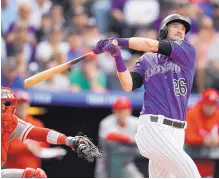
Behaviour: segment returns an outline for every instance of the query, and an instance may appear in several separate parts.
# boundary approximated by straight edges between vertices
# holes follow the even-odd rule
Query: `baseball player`
[[[201,177],[194,162],[183,149],[186,125],[185,118],[188,101],[191,91],[195,69],[195,63],[196,53],[194,47],[184,40],[185,35],[189,32],[191,25],[184,17],[178,14],[173,14],[166,17],[161,23],[159,31],[159,39],[155,40],[137,37],[132,37],[127,39],[121,38],[111,38],[99,41],[93,50],[96,54],[104,52],[110,53],[115,59],[119,80],[124,91],[129,92],[138,88],[143,84],[144,86],[144,100],[141,113],[139,118],[140,122],[135,138],[138,147],[141,154],[149,159],[149,177],[161,178],[170,177],[177,177],[181,178],[192,177],[192,178]],[[148,52],[141,56],[134,67],[133,71],[129,72],[123,62],[120,51],[117,45],[139,51]]]
[[[132,109],[132,104],[129,98],[124,96],[121,96],[116,99],[113,104],[113,114],[110,115],[104,118],[101,122],[99,128],[99,137],[102,151],[103,150],[107,147],[105,146],[108,141],[112,141],[122,143],[133,143],[135,134],[136,133],[139,121],[136,119],[139,119],[131,115]],[[123,168],[124,176],[134,178],[142,178],[143,176],[135,165],[134,161],[134,156],[126,156],[125,160],[125,164],[123,164]],[[107,157],[102,157],[101,159],[97,160],[96,164],[95,177],[98,178],[106,178],[107,176]]]
[[[28,168],[32,168],[36,169],[41,167],[41,158],[54,158],[63,157],[67,152],[63,149],[59,147],[48,148],[48,144],[46,143],[39,142],[28,139],[26,141],[22,142],[18,139],[14,139],[10,142],[9,146],[7,160],[6,164],[7,168],[17,168],[24,169],[28,167]],[[22,119],[31,124],[37,127],[45,127],[43,123],[39,120],[36,118],[32,116],[27,114],[29,106],[30,106],[30,100],[29,96],[27,92],[23,90],[16,90],[15,93],[17,101],[17,104],[15,114],[18,118]]]
[[[66,145],[72,148],[76,152],[78,153],[79,157],[85,158],[89,161],[93,161],[95,157],[96,158],[101,157],[101,154],[94,144],[87,138],[81,135],[73,137],[67,137],[63,134],[53,130],[45,128],[36,127],[31,124],[24,121],[15,116],[14,113],[16,109],[16,105],[17,101],[14,92],[9,88],[1,87],[1,166],[3,166],[7,158],[7,154],[9,146],[10,141],[15,138],[19,139],[24,142],[27,139],[35,140],[41,142],[45,142],[51,144],[55,144]],[[27,168],[25,169],[5,169],[1,170],[1,177],[4,178],[45,178],[47,177],[44,171],[39,168],[35,169],[31,168]]]
[[[186,119],[188,126],[185,131],[185,143],[189,145],[196,145],[194,146],[202,145],[211,147],[218,146],[219,146],[219,108],[217,105],[219,98],[219,93],[216,89],[208,88],[202,92],[202,96],[200,100],[189,109],[186,116]],[[205,160],[195,160],[195,162],[199,171],[201,176],[204,177],[208,177],[213,175],[215,166],[215,161],[211,160],[207,161]]]

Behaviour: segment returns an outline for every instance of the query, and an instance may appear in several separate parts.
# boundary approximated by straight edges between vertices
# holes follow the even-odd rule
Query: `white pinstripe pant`
[[[135,138],[140,154],[145,157],[149,159],[149,178],[169,178],[173,177],[182,178],[200,178],[200,175],[196,166],[192,159],[188,155],[183,149],[185,133],[185,130],[183,129],[176,128],[162,124],[164,116],[158,115],[158,122],[151,122],[150,117],[152,115],[141,115],[139,118],[140,122]]]

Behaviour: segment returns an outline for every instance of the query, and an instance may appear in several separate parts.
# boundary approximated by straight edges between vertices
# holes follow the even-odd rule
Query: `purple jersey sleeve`
[[[177,41],[169,40],[169,41],[171,45],[172,49],[170,56],[171,60],[176,63],[182,68],[187,71],[189,69],[195,65],[196,54],[195,49],[192,45],[185,41]]]
[[[132,70],[132,72],[136,72],[141,75],[142,79],[144,79],[144,73],[145,73],[143,60],[144,60],[143,56],[141,56],[137,62],[136,63],[136,64]]]

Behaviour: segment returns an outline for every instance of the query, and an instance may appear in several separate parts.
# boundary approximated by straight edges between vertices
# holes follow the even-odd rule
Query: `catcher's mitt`
[[[77,136],[73,137],[71,137],[70,142],[73,146],[73,150],[78,154],[78,156],[87,160],[90,162],[94,161],[95,158],[100,158],[102,157],[102,153],[98,148],[98,147],[94,145],[88,137],[80,133]]]

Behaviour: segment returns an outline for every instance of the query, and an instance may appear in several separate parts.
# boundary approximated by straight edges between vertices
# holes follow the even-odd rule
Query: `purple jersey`
[[[145,91],[144,94],[144,100],[142,108],[141,114],[148,114],[163,115],[166,117],[176,119],[183,121],[185,120],[186,111],[189,97],[191,92],[195,70],[195,59],[196,57],[195,48],[186,41],[177,41],[169,40],[172,48],[171,52],[170,57],[156,53],[146,53],[140,57],[138,62],[136,64],[133,71],[139,73],[142,77]]]

